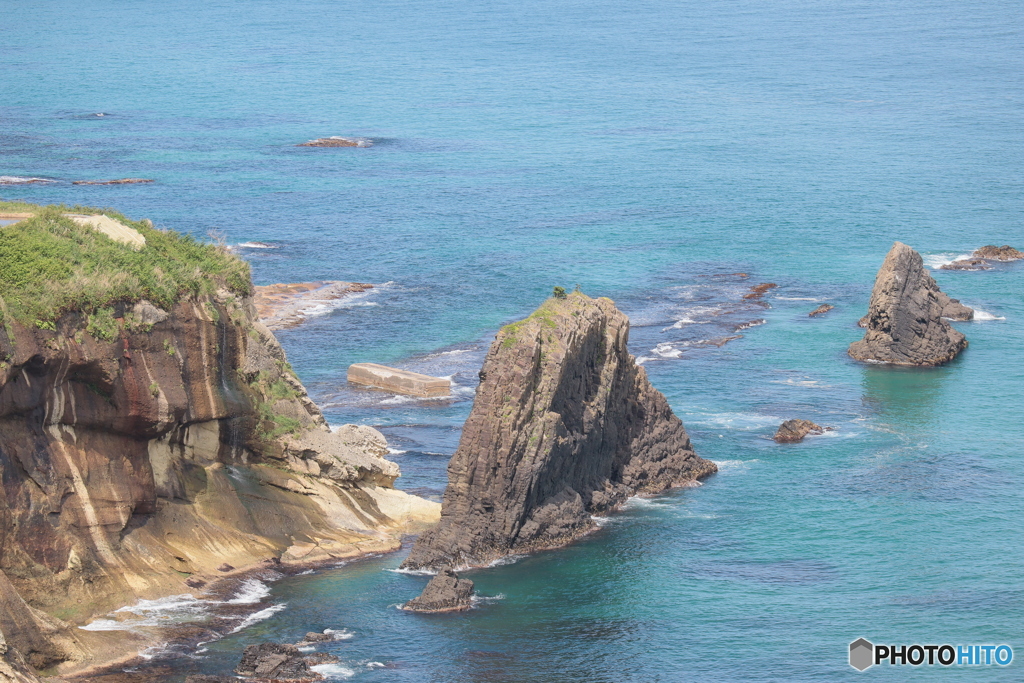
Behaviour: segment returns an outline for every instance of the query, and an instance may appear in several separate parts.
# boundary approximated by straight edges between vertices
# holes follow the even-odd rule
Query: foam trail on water
[[[233,634],[241,631],[255,624],[268,619],[276,613],[286,609],[288,603],[280,603],[282,604],[273,605],[262,610],[256,612],[248,616],[235,628],[229,632]]]
[[[975,321],[985,321],[1002,320],[1006,320],[1005,316],[997,316],[993,314],[983,311],[975,309],[973,319]]]

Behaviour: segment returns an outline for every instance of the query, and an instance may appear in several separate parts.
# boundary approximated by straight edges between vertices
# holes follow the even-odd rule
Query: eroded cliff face
[[[969,320],[973,318],[974,311],[943,293],[925,268],[921,256],[909,246],[896,241],[887,255],[876,277],[867,313],[858,324],[867,329],[863,339],[850,345],[848,354],[857,360],[904,365],[932,366],[948,362],[968,346],[966,338],[949,324],[948,320]]]
[[[0,629],[15,666],[22,658],[36,670],[90,660],[89,635],[70,626],[140,599],[189,592],[218,577],[224,563],[241,569],[267,561],[304,562],[398,548],[401,534],[436,519],[437,505],[391,488],[399,468],[385,459],[386,443],[379,433],[367,427],[345,426],[333,434],[293,373],[279,344],[257,318],[252,301],[223,291],[209,297],[183,300],[167,312],[144,302],[117,306],[115,326],[90,334],[85,315],[66,313],[51,330],[24,327],[8,319],[0,333]]]
[[[592,299],[578,292],[563,299],[551,298],[527,320],[502,328],[491,346],[480,375],[482,380],[458,448],[449,465],[440,523],[419,538],[403,567],[481,566],[507,555],[563,545],[592,529],[592,515],[603,514],[637,493],[657,493],[673,486],[684,485],[716,471],[716,465],[695,455],[682,422],[673,414],[664,396],[650,385],[644,370],[627,351],[628,320],[609,299]]]

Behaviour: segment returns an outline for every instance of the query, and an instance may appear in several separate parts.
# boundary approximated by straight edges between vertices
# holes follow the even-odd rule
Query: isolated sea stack
[[[853,359],[902,365],[933,366],[949,362],[968,345],[964,335],[952,328],[947,319],[963,321],[973,319],[974,311],[944,294],[924,267],[921,256],[907,245],[896,241],[886,257],[876,277],[867,315],[860,321],[860,325],[867,328],[864,338],[850,345],[848,352]]]
[[[409,568],[481,566],[508,555],[561,546],[585,534],[594,524],[592,516],[606,513],[636,493],[655,494],[673,486],[689,484],[716,471],[715,463],[696,457],[682,422],[673,414],[664,396],[650,385],[645,372],[627,351],[629,321],[608,298],[593,299],[578,292],[549,299],[528,318],[500,329],[480,371],[481,382],[458,449],[450,461],[440,523],[420,537],[403,566]]]

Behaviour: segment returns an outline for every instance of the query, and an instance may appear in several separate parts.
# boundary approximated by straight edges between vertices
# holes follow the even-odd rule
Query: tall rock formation
[[[592,299],[578,292],[563,298],[551,298],[527,319],[500,329],[480,372],[481,382],[459,446],[448,467],[449,482],[443,500],[440,524],[422,535],[403,565],[407,568],[484,565],[505,555],[561,546],[586,533],[593,526],[592,515],[603,514],[637,493],[658,493],[670,487],[687,484],[716,471],[716,465],[695,455],[682,422],[673,414],[664,396],[651,386],[644,371],[627,351],[629,321],[608,298]]]
[[[944,294],[924,266],[921,256],[907,245],[896,242],[887,255],[876,277],[867,315],[859,323],[868,329],[863,339],[850,345],[848,352],[853,359],[902,365],[933,366],[950,361],[969,344],[963,334],[952,328],[947,319],[968,320],[973,318],[974,311]]]
[[[289,366],[280,345],[258,319],[251,298],[223,286],[212,293],[181,296],[174,305],[161,308],[145,300],[114,302],[104,315],[68,309],[53,320],[30,324],[9,314],[0,298],[0,656],[0,665],[64,671],[112,653],[105,635],[73,628],[95,616],[138,601],[189,592],[221,576],[225,564],[242,569],[271,562],[298,563],[397,549],[402,535],[437,519],[438,506],[392,488],[399,467],[385,459],[385,438],[370,427],[345,426],[333,433]],[[152,241],[171,239],[149,230]],[[146,258],[148,243],[137,255]]]

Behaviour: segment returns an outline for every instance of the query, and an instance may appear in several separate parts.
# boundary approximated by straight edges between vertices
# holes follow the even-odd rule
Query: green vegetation
[[[558,299],[565,299],[567,296],[566,290],[562,287],[556,285],[553,289],[553,296]]]
[[[108,307],[96,309],[93,313],[88,316],[86,331],[95,338],[106,341],[112,341],[117,338],[118,330],[118,326],[114,310]],[[37,321],[37,325],[41,326]]]
[[[80,310],[89,316],[89,331],[101,338],[115,338],[118,331],[110,326],[114,304],[146,299],[163,308],[169,308],[183,298],[211,294],[222,285],[238,295],[250,295],[252,287],[248,265],[221,246],[200,243],[190,236],[153,228],[149,221],[131,221],[116,211],[79,207],[50,206],[40,207],[19,202],[0,202],[0,211],[35,212],[34,217],[0,229],[0,311],[25,325],[49,328],[65,311]],[[140,232],[146,238],[146,246],[138,252],[88,227],[80,226],[65,216],[65,212],[88,214],[102,213]]]

